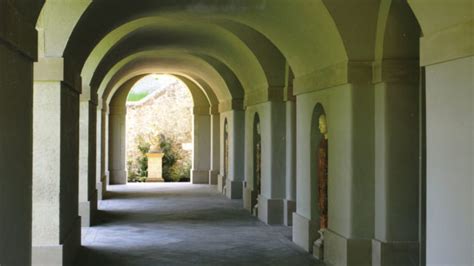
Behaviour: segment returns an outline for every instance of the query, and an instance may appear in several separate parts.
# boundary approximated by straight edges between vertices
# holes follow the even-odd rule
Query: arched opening
[[[261,189],[262,183],[261,185],[262,175],[262,146],[261,137],[260,118],[257,112],[254,116],[253,127],[253,181],[252,202],[252,213],[256,216],[258,216],[258,198],[261,193]]]
[[[152,74],[144,77],[135,84],[128,94],[126,106],[126,157],[128,182],[177,182],[190,181],[190,175],[193,151],[192,142],[192,115],[193,99],[186,85],[173,76]]]
[[[195,183],[209,183],[209,177],[211,153],[210,149],[211,129],[209,104],[198,87],[189,83],[183,83],[174,76],[164,75],[149,75],[144,77],[138,76],[124,83],[111,97],[109,108],[109,168],[111,184],[125,184],[128,180],[133,182],[180,181],[191,181]]]

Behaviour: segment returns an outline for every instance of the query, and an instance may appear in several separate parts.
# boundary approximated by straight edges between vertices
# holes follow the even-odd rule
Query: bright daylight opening
[[[151,74],[138,81],[132,88],[128,96],[126,105],[127,109],[126,124],[126,147],[128,182],[189,182],[192,156],[192,114],[193,102],[192,97],[186,85],[174,76],[166,75]]]

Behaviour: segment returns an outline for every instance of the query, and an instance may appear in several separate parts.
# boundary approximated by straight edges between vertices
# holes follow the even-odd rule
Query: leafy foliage
[[[148,159],[146,155],[150,150],[150,147],[154,144],[158,144],[164,154],[162,161],[162,171],[163,179],[167,182],[178,182],[189,181],[190,179],[191,162],[186,155],[186,151],[182,149],[181,145],[177,142],[175,138],[168,136],[162,133],[146,138],[141,135],[137,137],[138,150],[141,152],[138,157],[128,161],[128,178],[129,182],[145,182],[148,175]]]
[[[138,149],[140,152],[139,156],[133,161],[127,161],[128,171],[128,182],[145,182],[148,175],[148,158],[146,155],[149,151],[151,145],[147,142],[145,140],[142,135],[137,138],[138,145]]]
[[[130,93],[128,96],[127,101],[130,102],[137,102],[143,99],[150,94],[147,92],[141,92],[139,93]]]

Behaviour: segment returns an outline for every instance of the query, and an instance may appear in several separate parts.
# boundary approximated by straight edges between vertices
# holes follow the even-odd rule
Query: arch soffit
[[[151,14],[150,10],[158,10],[157,14],[176,19],[178,18],[190,21],[213,21],[221,19],[225,19],[246,25],[260,33],[275,44],[287,59],[298,77],[347,60],[345,48],[336,26],[324,3],[320,0],[316,1],[246,1],[236,5],[234,1],[226,0],[211,3],[191,2],[175,2],[159,3],[151,1],[145,1],[140,5],[128,3],[103,1],[98,0],[91,4],[70,40],[66,49],[66,54],[70,51],[80,51],[78,56],[85,59],[101,38],[113,29],[115,25],[120,25],[143,14]],[[99,25],[104,26],[94,31],[88,30]],[[113,4],[113,12],[103,12],[110,10],[109,4]],[[107,14],[108,18],[104,20],[104,14]]]
[[[187,86],[190,91],[193,98],[193,102],[195,107],[206,107],[208,108],[212,106],[200,83],[185,75],[168,72],[162,72],[161,68],[149,67],[151,68],[142,68],[138,70],[128,72],[123,74],[120,79],[115,82],[108,88],[106,93],[103,99],[103,105],[108,106],[115,99],[117,95],[124,95],[123,89],[127,90],[125,94],[127,95],[132,88],[127,86],[130,85],[128,82],[133,79],[137,77],[141,77],[140,79],[150,74],[155,73],[159,73],[166,74],[174,76],[181,81]],[[132,84],[134,85],[139,79]]]
[[[97,88],[99,83],[110,69],[119,62],[135,54],[151,53],[151,51],[155,51],[154,55],[160,54],[167,55],[182,55],[187,54],[199,58],[215,69],[222,77],[226,82],[232,91],[232,95],[237,98],[242,98],[244,93],[245,86],[243,86],[242,81],[232,69],[217,58],[215,58],[208,53],[207,54],[199,53],[199,49],[188,49],[188,47],[167,46],[157,47],[153,47],[145,45],[147,48],[142,47],[143,42],[137,39],[138,43],[137,47],[118,47],[115,53],[109,53],[101,62],[97,68],[93,76],[90,84],[92,88]],[[149,40],[151,45],[157,43],[152,40]],[[249,84],[254,79],[246,79]]]
[[[365,25],[371,28],[377,27],[375,21],[379,12],[372,9],[378,8],[380,3],[374,0],[364,1],[372,4],[360,5],[360,1],[353,2],[320,0],[309,3],[303,1],[299,2],[293,1],[286,6],[279,1],[251,1],[237,6],[231,1],[224,0],[217,3],[213,3],[208,7],[200,3],[168,3],[155,6],[167,14],[177,14],[189,18],[194,16],[189,11],[198,11],[194,18],[204,17],[210,21],[215,17],[222,18],[241,23],[261,33],[274,43],[282,52],[288,60],[294,71],[296,78],[303,75],[344,60],[368,57],[372,54],[363,49],[358,55],[355,39],[359,39],[363,36],[358,37],[353,33],[361,33],[357,30],[350,31],[352,25]],[[456,4],[447,4],[441,1],[435,4],[414,0],[408,1],[425,35],[455,25],[473,20],[472,5],[471,0],[456,0]],[[93,5],[89,0],[68,1],[61,5],[61,1],[53,0],[48,0],[42,10],[46,10],[46,6],[53,7],[58,11],[53,13],[64,15],[67,10],[68,20],[74,22],[66,25],[56,22],[62,19],[51,19],[59,29],[55,30],[55,26],[47,29],[52,31],[51,35],[56,37],[47,42],[52,47],[47,51],[54,51],[54,47],[67,41],[72,34],[63,28],[72,29],[86,9],[91,4],[90,8],[85,13],[91,12],[78,25],[78,29],[86,21],[108,8],[106,1],[94,1]],[[122,12],[114,12],[117,16],[106,22],[105,28],[111,29],[121,17],[126,21],[137,13],[145,13],[150,4],[130,8],[126,3],[118,3]],[[358,9],[362,7],[369,11],[357,13],[365,14],[367,18],[361,18],[364,24],[356,23],[360,19],[343,15],[353,10],[353,4],[357,4]],[[84,27],[76,34],[79,38],[91,27]],[[41,9],[42,2],[38,1],[34,4]],[[94,43],[100,38],[90,38],[90,42]],[[103,19],[103,16],[96,16],[96,19]],[[31,12],[35,18],[34,7]],[[99,34],[108,30],[99,30]],[[353,18],[348,22],[348,17]],[[446,14],[458,14],[454,16]],[[96,23],[92,19],[90,23]],[[187,11],[178,11],[183,9]],[[110,13],[106,12],[101,15]]]
[[[110,95],[110,100],[106,101],[111,105],[125,105],[128,95],[135,85],[142,79],[153,72],[148,72],[144,71],[143,73],[138,73],[134,76],[127,79],[122,83],[117,84],[117,88],[115,92]],[[194,107],[209,108],[210,106],[209,102],[206,96],[203,92],[198,84],[184,76],[178,75],[173,75],[174,77],[185,85],[190,93],[192,98]]]
[[[378,15],[377,29],[375,35],[375,48],[374,52],[375,60],[379,62],[383,60],[417,60],[419,57],[419,43],[421,35],[421,30],[417,21],[412,11],[407,3],[403,1],[386,0],[381,2]]]
[[[472,23],[474,16],[472,0],[463,0],[441,1],[431,1],[407,0],[408,3],[421,27],[424,36],[430,35],[434,33],[457,25],[461,25],[470,21]]]
[[[218,59],[228,66],[239,78],[244,88],[265,87],[280,85],[284,85],[285,60],[276,48],[272,48],[270,41],[259,43],[259,53],[264,55],[259,56],[244,43],[230,32],[216,25],[207,23],[177,23],[170,19],[148,17],[132,21],[117,28],[106,36],[94,49],[85,62],[82,74],[84,84],[90,84],[93,73],[98,66],[108,57],[118,56],[126,51],[141,49],[147,46],[154,46],[179,47],[191,51],[205,54]],[[246,39],[256,38],[260,35],[254,33]],[[247,40],[250,46],[257,47],[257,43],[251,43]],[[259,40],[265,40],[261,34]],[[260,63],[264,62],[267,69]]]
[[[197,67],[192,68],[189,58],[178,58],[174,57],[170,58],[156,57],[158,58],[148,57],[133,57],[133,60],[125,60],[128,62],[124,64],[119,63],[121,66],[114,70],[109,72],[108,77],[102,82],[103,92],[99,94],[99,97],[106,100],[110,95],[114,93],[114,89],[117,83],[123,82],[124,76],[130,77],[131,73],[135,75],[138,73],[160,73],[178,75],[185,77],[197,84],[201,88],[212,106],[216,105],[220,102],[230,99],[226,97],[225,91],[216,91],[212,89],[216,86],[226,86],[224,82],[216,82],[213,80],[208,78],[213,73],[196,73],[194,70],[198,68],[202,69],[202,66],[198,65]],[[203,76],[208,79],[202,79]]]

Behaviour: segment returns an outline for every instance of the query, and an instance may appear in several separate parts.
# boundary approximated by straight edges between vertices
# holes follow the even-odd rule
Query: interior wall
[[[351,125],[352,113],[352,94],[350,85],[344,85],[333,88],[297,95],[296,116],[296,173],[297,177],[296,184],[296,211],[293,215],[293,241],[306,250],[311,252],[313,248],[313,243],[318,237],[319,224],[316,216],[317,204],[315,193],[311,190],[313,181],[311,179],[311,166],[314,162],[310,160],[312,151],[310,145],[313,110],[318,103],[324,107],[326,113],[328,126],[328,203],[328,215],[329,229],[346,238],[350,237],[351,217],[350,203],[351,198],[352,160],[352,129],[346,125]],[[325,247],[330,248],[329,242]]]
[[[261,136],[266,136],[261,139],[261,181],[261,193],[268,198],[271,198],[271,181],[272,183],[271,171],[272,159],[270,146],[272,133],[271,124],[271,106],[268,104],[257,104],[259,105],[247,106],[246,110],[245,129],[245,180],[248,188],[255,190],[256,188],[254,182],[254,143],[253,139],[254,125],[254,118],[256,113],[258,113],[260,120],[260,124]]]
[[[310,160],[312,151],[310,146],[311,128],[314,108],[319,102],[324,108],[327,116],[329,153],[328,192],[328,229],[325,234],[325,260],[333,264],[370,263],[370,239],[373,234],[373,184],[374,180],[373,169],[373,87],[366,84],[347,84],[339,86],[298,95],[297,101],[297,211],[293,218],[293,241],[311,252],[313,243],[319,236],[317,232],[319,228],[317,213],[317,192],[310,190],[315,186],[307,186],[316,181],[311,179],[310,166],[315,163]]]
[[[318,102],[325,108],[328,124],[329,160],[328,186],[329,204],[329,228],[347,237],[350,235],[350,203],[351,189],[349,185],[351,183],[352,157],[351,133],[352,129],[346,125],[351,125],[352,111],[352,97],[350,85],[344,85],[338,87],[297,96],[297,196],[297,213],[311,220],[315,218],[314,209],[318,202],[312,202],[313,196],[312,197],[311,186],[306,185],[312,183],[310,170],[311,158],[310,140],[313,110]]]
[[[474,265],[474,197],[473,182],[474,142],[473,128],[474,118],[474,88],[473,84],[474,68],[474,56],[426,66],[426,92],[427,172],[427,193],[426,256],[427,265]]]

